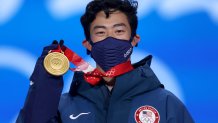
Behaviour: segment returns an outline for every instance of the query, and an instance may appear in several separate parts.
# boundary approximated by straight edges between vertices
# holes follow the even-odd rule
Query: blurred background
[[[184,103],[197,123],[213,123],[217,122],[218,98],[218,42],[218,0],[138,0],[139,4],[138,14],[139,20],[138,34],[142,37],[138,47],[134,48],[134,53],[131,61],[136,62],[150,54],[154,55],[152,66],[153,69],[165,87],[179,97]],[[29,77],[33,71],[36,60],[41,53],[43,47],[48,45],[55,39],[57,40],[64,39],[66,45],[92,64],[94,63],[87,54],[86,56],[86,51],[81,44],[84,39],[83,29],[80,24],[80,15],[84,12],[86,4],[91,0],[12,0],[0,0],[0,123],[14,123],[17,116],[24,103],[29,85]],[[69,71],[64,77],[65,81],[65,86],[63,93],[67,92],[71,83],[73,73]]]

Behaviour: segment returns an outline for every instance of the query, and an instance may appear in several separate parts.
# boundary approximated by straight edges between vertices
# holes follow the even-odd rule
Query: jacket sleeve
[[[46,54],[42,54],[42,55],[37,61],[35,68],[31,77],[30,78],[31,83],[29,89],[23,108],[20,111],[20,113],[17,119],[16,123],[61,123],[60,118],[58,112],[58,107],[61,94],[63,87],[63,77],[61,76],[59,77],[53,76],[47,73],[44,68],[43,63],[44,58]],[[47,46],[47,50],[45,47],[43,52],[47,52],[48,54],[48,50],[52,47],[48,48]]]
[[[171,94],[167,96],[167,123],[194,123],[194,120],[192,118],[190,114],[184,105],[177,97],[172,94]]]

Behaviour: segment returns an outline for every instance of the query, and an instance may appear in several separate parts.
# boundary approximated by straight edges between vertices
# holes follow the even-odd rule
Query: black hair
[[[131,37],[135,36],[138,24],[137,10],[138,6],[138,2],[134,0],[92,0],[86,7],[86,9],[84,15],[82,15],[80,20],[83,27],[86,40],[90,41],[90,26],[91,24],[94,20],[95,19],[98,12],[102,11],[106,14],[106,18],[107,18],[111,15],[110,14],[118,10],[122,12],[126,15],[131,28]]]

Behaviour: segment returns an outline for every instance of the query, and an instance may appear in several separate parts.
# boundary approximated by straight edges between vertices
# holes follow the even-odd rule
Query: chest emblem
[[[159,123],[160,119],[160,117],[159,113],[154,107],[146,105],[147,106],[142,106],[138,108],[135,112],[135,117],[134,115],[136,123]]]

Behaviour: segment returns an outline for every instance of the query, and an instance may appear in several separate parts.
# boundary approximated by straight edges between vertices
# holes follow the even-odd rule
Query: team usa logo
[[[136,123],[159,123],[160,119],[160,116],[158,112],[154,107],[146,105],[147,106],[142,106],[136,110],[135,115],[135,119]]]

